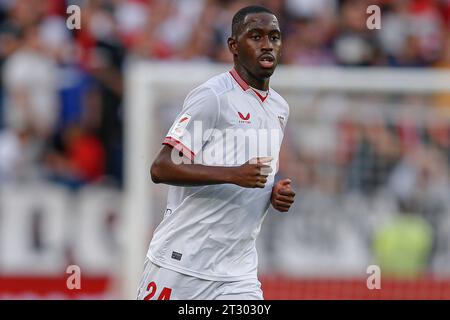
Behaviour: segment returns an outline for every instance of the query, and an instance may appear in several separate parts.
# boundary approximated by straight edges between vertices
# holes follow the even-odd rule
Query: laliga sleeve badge
[[[171,132],[172,134],[177,136],[180,137],[182,136],[187,126],[190,121],[191,117],[192,116],[186,113],[182,115],[173,128]]]

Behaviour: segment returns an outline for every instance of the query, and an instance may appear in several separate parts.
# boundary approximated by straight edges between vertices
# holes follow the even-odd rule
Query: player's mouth
[[[275,59],[273,55],[269,54],[264,54],[260,56],[258,60],[259,63],[262,68],[269,69],[273,68],[275,63]]]

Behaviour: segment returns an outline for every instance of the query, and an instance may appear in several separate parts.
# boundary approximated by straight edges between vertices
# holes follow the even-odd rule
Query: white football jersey
[[[271,191],[278,166],[278,158],[284,130],[289,114],[289,107],[286,101],[271,88],[266,93],[251,87],[233,70],[212,78],[190,92],[184,102],[182,110],[171,127],[163,143],[172,146],[197,163],[216,166],[238,166],[255,157],[273,157],[271,164],[273,170],[264,188],[245,188],[231,184],[225,184],[198,186],[170,186],[168,196],[166,212],[162,221],[155,231],[147,255],[152,262],[160,266],[185,274],[208,280],[221,281],[233,281],[256,278],[258,261],[255,242],[270,204]]]

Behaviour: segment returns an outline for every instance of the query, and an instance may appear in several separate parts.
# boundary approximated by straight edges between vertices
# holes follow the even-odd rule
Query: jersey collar
[[[242,90],[246,91],[250,89],[256,94],[261,101],[262,102],[264,102],[268,96],[270,91],[270,87],[265,96],[261,95],[260,92],[259,92],[246,83],[244,79],[242,79],[235,69],[234,67],[233,69],[229,71],[234,80],[237,82],[242,89]]]

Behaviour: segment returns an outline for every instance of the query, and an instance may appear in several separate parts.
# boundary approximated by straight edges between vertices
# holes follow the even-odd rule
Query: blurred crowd
[[[361,267],[375,262],[381,266],[386,275],[417,276],[426,271],[449,272],[448,265],[450,261],[450,140],[450,104],[441,105],[439,95],[432,94],[390,93],[376,94],[370,93],[346,94],[321,92],[323,93],[292,93],[296,100],[307,107],[291,115],[280,165],[281,175],[291,177],[298,193],[293,210],[296,214],[283,222],[273,221],[277,235],[272,240],[280,246],[272,249],[276,261],[287,261],[286,266],[302,266],[304,256],[313,255],[318,266],[332,264],[336,268]],[[296,258],[281,249],[289,246],[305,251]]]
[[[389,66],[437,67],[450,65],[450,0],[379,0],[375,1],[301,0],[244,1],[238,0],[65,0],[0,0],[0,68],[2,76],[0,82],[0,181],[18,180],[44,176],[49,179],[75,188],[86,183],[103,180],[121,186],[123,154],[123,99],[124,65],[129,55],[156,60],[183,60],[209,62],[232,62],[226,44],[232,16],[239,8],[249,4],[262,4],[273,10],[279,18],[283,33],[284,45],[282,63],[300,65]],[[382,20],[381,30],[369,30],[366,25],[367,17],[366,9],[371,3],[381,6]],[[68,5],[78,5],[81,9],[81,30],[69,30],[66,25]]]

